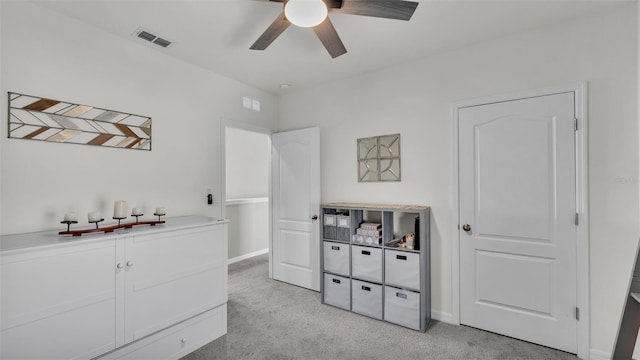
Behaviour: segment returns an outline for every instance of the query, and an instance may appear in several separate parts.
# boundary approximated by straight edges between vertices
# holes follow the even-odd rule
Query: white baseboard
[[[591,349],[589,355],[589,360],[611,360],[612,353],[611,355],[611,353],[595,349]]]
[[[453,322],[453,315],[450,313],[438,311],[432,309],[431,311],[431,315],[432,319],[440,321],[451,324],[455,324]]]
[[[256,251],[246,254],[236,257],[229,259],[228,260],[228,264],[231,264],[247,259],[260,255],[270,252],[268,248],[260,250]]]

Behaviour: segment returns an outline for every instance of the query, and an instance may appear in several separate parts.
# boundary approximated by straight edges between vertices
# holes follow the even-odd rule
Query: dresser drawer
[[[384,320],[416,330],[420,330],[420,293],[407,290],[398,289],[393,287],[385,286]]]
[[[415,290],[420,290],[420,267],[419,260],[420,254],[411,252],[391,250],[385,249],[385,283],[403,288],[407,288]]]
[[[352,248],[352,276],[359,279],[376,282],[382,282],[382,249],[369,247],[357,246],[353,245]]]
[[[350,279],[343,277],[324,273],[324,303],[345,309],[346,310],[351,310],[351,292]]]
[[[382,320],[382,285],[374,284],[356,280],[352,280],[352,311],[364,315],[381,320]]]
[[[349,276],[349,265],[350,257],[349,244],[336,242],[329,242],[325,241],[323,245],[324,253],[323,252],[324,271],[331,272],[337,274]]]
[[[142,360],[146,359],[150,360],[161,359],[176,359],[186,355],[206,344],[226,334],[227,316],[227,306],[225,304],[184,322],[167,329],[160,333],[141,340],[107,355],[99,360],[117,359],[122,360]]]

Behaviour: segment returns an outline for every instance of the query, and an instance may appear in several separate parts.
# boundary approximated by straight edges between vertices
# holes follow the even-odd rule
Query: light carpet
[[[429,359],[578,359],[574,355],[465,326],[456,326],[434,320],[425,334],[322,304],[319,293],[273,280],[268,278],[268,258],[266,254],[229,265],[228,334],[185,356],[182,360],[246,360],[261,359],[268,360],[307,359],[314,360],[329,359],[370,360],[374,359],[389,360]]]

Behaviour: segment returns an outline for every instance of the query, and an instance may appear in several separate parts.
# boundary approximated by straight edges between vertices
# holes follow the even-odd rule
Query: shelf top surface
[[[359,203],[333,202],[335,203],[328,203],[323,205],[323,207],[348,208],[362,209],[371,210],[383,210],[406,211],[424,211],[430,208],[427,206],[410,205],[388,204],[381,204]]]
[[[152,234],[158,232],[193,228],[210,225],[225,224],[229,220],[198,216],[181,216],[175,217],[162,218],[167,222],[153,226],[134,226],[133,228],[117,230],[109,233],[99,233],[83,234],[82,236],[58,235],[58,230],[8,235],[4,235],[0,236],[0,251],[2,252],[33,249],[42,247],[46,247],[66,245],[77,243],[101,241],[127,236]],[[76,228],[86,228],[91,225],[80,226],[76,224]],[[62,224],[59,230],[66,230],[66,226]]]

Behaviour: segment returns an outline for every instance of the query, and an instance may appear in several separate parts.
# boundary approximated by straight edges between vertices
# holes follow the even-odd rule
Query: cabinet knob
[[[124,268],[124,264],[123,263],[119,263],[116,265],[117,269],[121,269]]]
[[[126,262],[126,266],[129,267],[133,266],[133,262],[129,260],[129,261]]]
[[[183,345],[187,343],[187,339],[186,338],[182,338],[181,341],[181,342]]]

